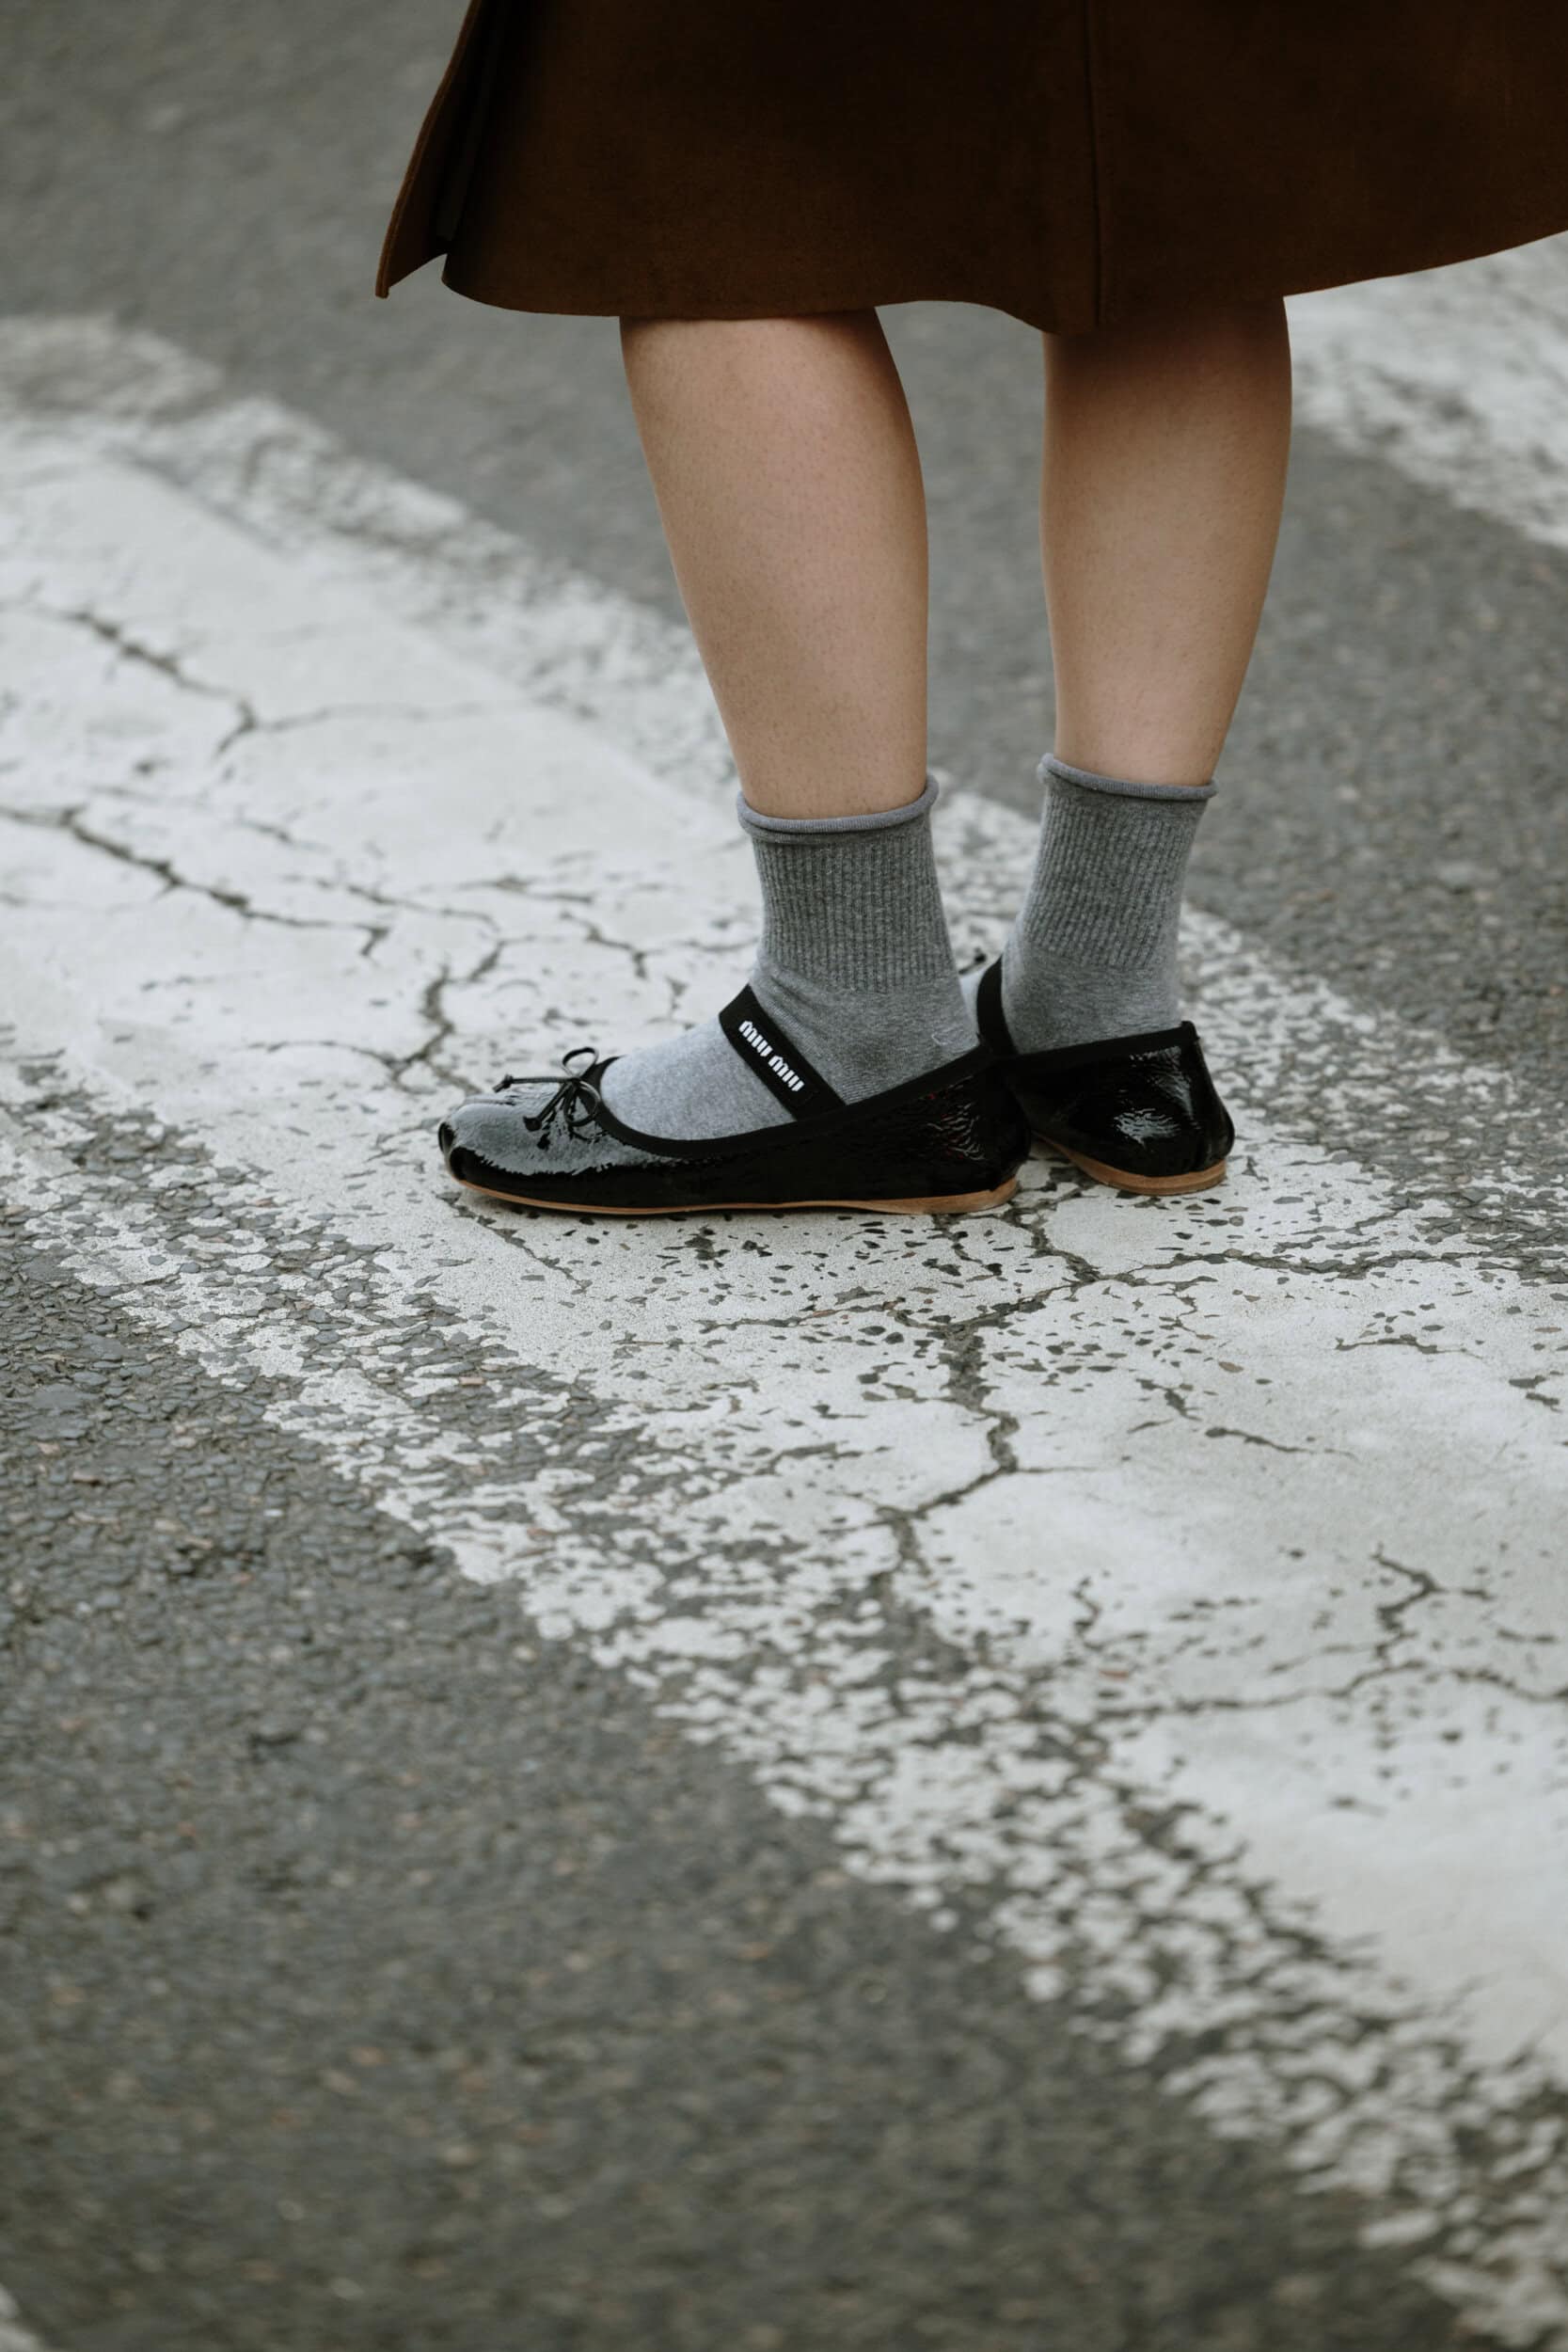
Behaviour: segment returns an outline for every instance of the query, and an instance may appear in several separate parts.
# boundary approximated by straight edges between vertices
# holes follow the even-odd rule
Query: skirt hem
[[[442,269],[441,283],[463,297],[488,307],[525,314],[610,318],[731,320],[835,315],[924,302],[962,305],[994,310],[1039,333],[1070,336],[1110,326],[1249,306],[1447,267],[1538,242],[1568,230],[1567,215],[1544,229],[1528,227],[1516,235],[1506,233],[1427,259],[1402,261],[1349,278],[1330,271],[1291,276],[1284,281],[1174,293],[1166,302],[1146,299],[1125,317],[1066,317],[1061,307],[991,291],[924,279],[878,292],[836,290],[825,294],[717,299],[667,296],[650,299],[645,291],[623,303],[606,294],[566,296],[559,290],[526,291],[478,272],[468,273],[449,255]]]

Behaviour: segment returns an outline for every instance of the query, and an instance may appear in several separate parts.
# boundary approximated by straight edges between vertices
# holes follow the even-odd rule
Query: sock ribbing
[[[906,807],[862,818],[792,820],[763,818],[741,803],[741,821],[752,839],[765,914],[758,961],[826,990],[879,992],[943,980],[953,970],[952,954],[931,844],[929,818],[939,793],[929,779],[921,796]]]
[[[1037,771],[1046,789],[1039,842],[1030,885],[1003,954],[1003,1006],[1019,1050],[1036,1051],[1171,1026],[1180,1018],[1176,952],[1186,866],[1198,821],[1215,787],[1145,785],[1076,770],[1048,755]]]

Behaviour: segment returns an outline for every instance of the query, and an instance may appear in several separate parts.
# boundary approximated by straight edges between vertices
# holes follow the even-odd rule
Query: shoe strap
[[[1006,1024],[1003,1005],[1002,979],[1002,961],[999,956],[986,967],[978,985],[974,1006],[976,1025],[981,1036],[1001,1057],[1010,1057],[1017,1052]]]
[[[747,985],[718,1015],[720,1025],[736,1053],[797,1119],[804,1119],[843,1105],[844,1098],[819,1074]]]

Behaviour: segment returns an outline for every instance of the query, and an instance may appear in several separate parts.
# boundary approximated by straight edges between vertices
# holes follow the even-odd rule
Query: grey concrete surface
[[[0,1503],[9,1532],[0,1597],[8,1695],[0,1741],[0,2271],[31,2326],[63,2352],[719,2352],[931,2346],[934,2352],[1438,2352],[1482,2341],[1402,2276],[1400,2256],[1356,2250],[1354,2200],[1307,2197],[1262,2153],[1215,2137],[1148,2074],[1114,2059],[1025,1994],[1016,1966],[914,1920],[898,1899],[847,1881],[823,1833],[789,1823],[607,1677],[536,1642],[512,1594],[468,1586],[408,1527],[380,1518],[263,1417],[269,1383],[230,1391],[87,1289],[9,1219],[0,1223],[0,1318],[13,1338],[0,1382]]]

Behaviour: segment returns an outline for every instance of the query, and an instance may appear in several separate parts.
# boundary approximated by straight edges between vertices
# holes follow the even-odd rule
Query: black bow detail
[[[529,1132],[537,1136],[540,1151],[549,1150],[552,1127],[558,1116],[562,1119],[568,1139],[574,1140],[593,1127],[602,1096],[594,1078],[602,1066],[593,1046],[581,1046],[569,1050],[562,1057],[563,1077],[557,1079],[555,1073],[503,1077],[496,1090],[501,1092],[514,1086],[555,1083],[555,1090],[536,1113],[525,1115],[524,1123]],[[575,1070],[572,1064],[586,1057],[584,1068]]]

